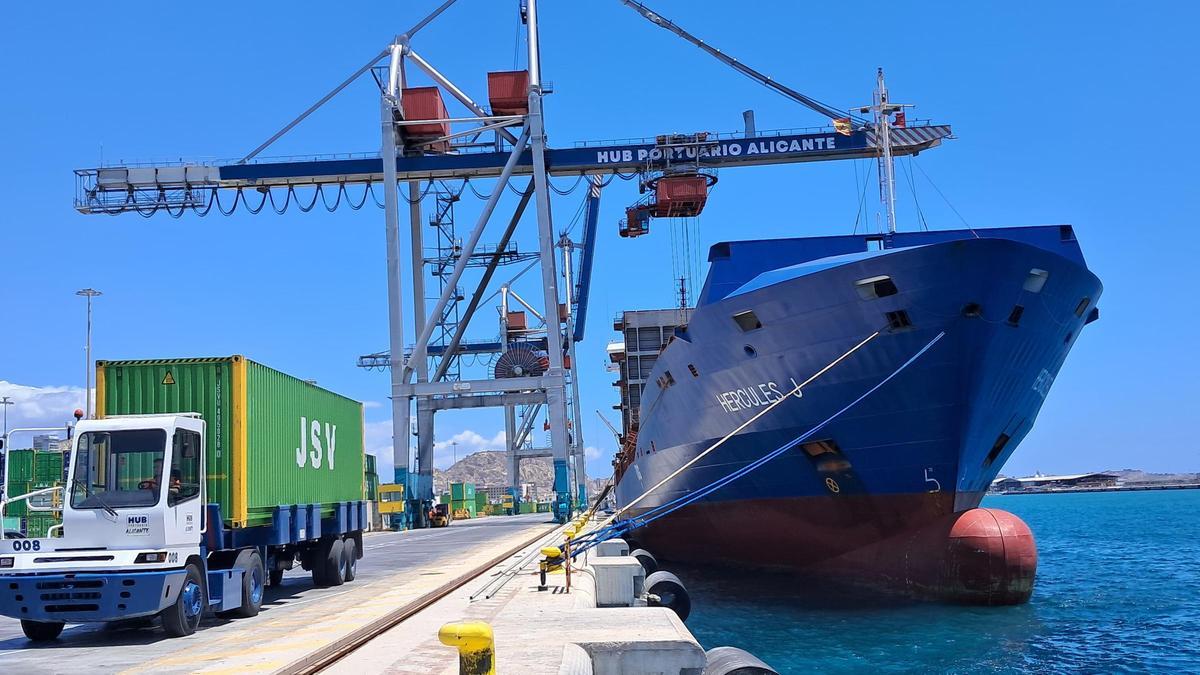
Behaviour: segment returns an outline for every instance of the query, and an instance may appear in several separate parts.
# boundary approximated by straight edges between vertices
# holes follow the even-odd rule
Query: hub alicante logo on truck
[[[150,536],[149,518],[148,515],[138,514],[134,514],[126,516],[126,530],[125,534],[128,536]]]
[[[315,469],[321,469],[323,460],[327,458],[328,468],[333,471],[334,465],[336,442],[336,425],[324,423],[324,449],[322,445],[322,423],[315,419],[310,421],[305,417],[300,417],[300,442],[296,450],[296,464],[302,468],[309,466]]]

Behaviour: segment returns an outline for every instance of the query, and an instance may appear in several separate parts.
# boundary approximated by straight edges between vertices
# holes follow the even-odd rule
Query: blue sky
[[[387,346],[382,214],[376,210],[196,217],[81,216],[73,210],[73,169],[108,161],[237,157],[254,147],[435,5],[429,2],[358,2],[350,11],[319,2],[185,4],[140,2],[60,6],[27,2],[7,8],[0,57],[6,94],[0,112],[5,160],[0,166],[0,317],[0,386],[21,396],[9,423],[58,421],[78,405],[83,367],[83,304],[73,291],[91,285],[106,293],[97,303],[95,355],[116,358],[240,353],[368,402],[369,448],[388,448],[387,375],[355,369],[355,357]],[[846,5],[762,1],[750,13],[732,3],[655,0],[651,5],[701,36],[800,91],[840,107],[869,102],[876,66],[886,68],[894,100],[919,104],[911,115],[953,124],[957,139],[919,157],[913,182],[926,219],[935,229],[962,226],[922,170],[972,227],[1072,223],[1092,268],[1105,281],[1101,321],[1088,327],[1060,375],[1036,426],[1005,469],[1018,474],[1132,467],[1200,471],[1200,447],[1194,433],[1200,364],[1195,347],[1194,280],[1200,195],[1191,161],[1199,149],[1189,118],[1198,105],[1192,31],[1200,15],[1194,3],[1159,3],[1134,9],[1120,3],[926,3],[913,10],[889,1]],[[543,0],[543,73],[556,86],[546,105],[551,145],[677,132],[737,130],[743,110],[753,108],[760,129],[821,125],[825,120],[756,85],[612,1]],[[702,248],[725,239],[848,233],[856,218],[859,162],[725,169],[698,226]],[[613,315],[621,310],[671,305],[671,235],[665,222],[637,241],[617,238],[615,223],[638,191],[620,180],[605,190],[588,338],[580,347],[585,439],[593,449],[589,472],[606,475],[614,444],[591,411],[610,413],[616,395],[602,366]],[[462,0],[414,40],[415,49],[482,100],[486,71],[514,67],[515,3]],[[369,77],[305,122],[267,154],[372,151],[378,149],[378,107]],[[503,420],[497,410],[440,416],[438,465],[448,464],[454,438],[460,453],[496,447]],[[917,227],[913,195],[901,170],[900,227]],[[556,227],[565,227],[583,197],[581,191],[555,200]],[[480,206],[472,197],[459,208],[459,232],[465,236]],[[528,218],[517,241],[522,250],[534,250],[533,221]],[[485,319],[473,335],[488,338],[497,328]],[[538,291],[522,281],[517,290],[534,299]]]

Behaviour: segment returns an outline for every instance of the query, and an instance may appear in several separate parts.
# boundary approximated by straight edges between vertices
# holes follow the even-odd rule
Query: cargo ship
[[[1031,429],[1055,378],[1085,325],[1097,320],[1102,283],[1088,268],[1071,225],[903,232],[721,242],[709,249],[707,276],[694,308],[624,313],[615,324],[625,339],[609,351],[620,370],[625,426],[615,466],[616,498],[622,515],[638,525],[628,537],[659,558],[734,565],[802,569],[908,593],[970,603],[1009,604],[1026,601],[1032,591],[1038,556],[1031,531],[1011,513],[979,507],[982,497],[1012,452]]]

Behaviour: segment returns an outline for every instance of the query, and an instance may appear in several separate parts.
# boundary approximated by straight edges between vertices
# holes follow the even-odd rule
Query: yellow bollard
[[[539,582],[538,591],[544,591],[548,589],[547,580],[547,572],[554,571],[560,569],[563,561],[563,553],[558,547],[543,547],[540,552],[545,559],[539,562]]]
[[[457,648],[459,652],[459,675],[495,675],[494,633],[490,625],[480,621],[468,621],[470,622],[450,623],[441,626],[438,636],[442,644]]]

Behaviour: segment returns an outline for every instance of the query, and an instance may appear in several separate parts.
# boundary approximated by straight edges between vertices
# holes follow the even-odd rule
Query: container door
[[[200,545],[202,526],[205,444],[205,426],[203,421],[196,419],[180,419],[174,431],[168,475],[165,479],[167,512],[165,523],[167,531],[166,542],[168,548],[180,548],[180,560],[186,559],[186,554]]]

